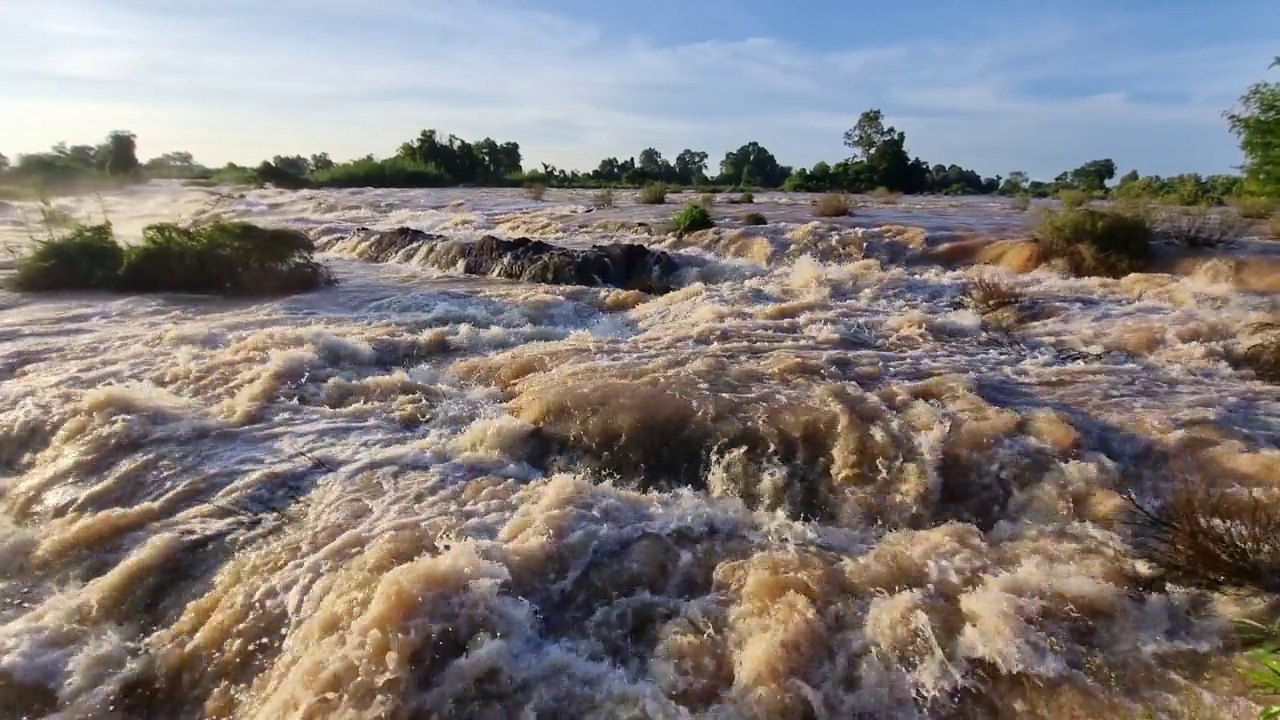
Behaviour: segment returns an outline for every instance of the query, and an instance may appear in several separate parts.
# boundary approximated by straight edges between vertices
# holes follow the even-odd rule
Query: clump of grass
[[[741,220],[744,226],[762,226],[768,224],[768,220],[763,214],[756,212],[751,212],[742,216]]]
[[[643,186],[640,190],[637,197],[637,203],[642,204],[653,205],[664,204],[669,190],[667,185],[663,183],[654,183]]]
[[[1259,379],[1269,382],[1280,383],[1280,323],[1256,323],[1249,328],[1250,335],[1255,337],[1239,356],[1238,364],[1253,370]]]
[[[707,207],[700,203],[689,203],[673,216],[671,224],[677,233],[682,234],[713,228],[715,224]]]
[[[874,189],[870,195],[883,204],[895,204],[900,201],[901,193],[890,189],[886,187],[881,186]]]
[[[532,183],[524,186],[524,195],[528,198],[537,202],[543,201],[546,193],[546,187],[539,183]]]
[[[851,204],[845,195],[832,193],[823,195],[815,202],[815,211],[818,216],[823,217],[844,217],[852,214]]]
[[[1065,265],[1065,269],[1075,275],[1121,277],[1139,269],[1149,257],[1153,232],[1147,220],[1143,217],[1117,211],[1077,208],[1057,211],[1048,210],[1043,214],[1036,230],[1037,241],[1048,257]]]
[[[1154,507],[1148,507],[1132,496],[1128,498],[1132,511],[1131,525],[1135,547],[1141,554],[1164,571],[1168,578],[1181,584],[1214,590],[1229,589],[1250,589],[1271,592],[1280,591],[1280,503],[1247,489],[1221,487],[1202,478],[1185,475],[1176,480],[1170,497]]]
[[[1248,234],[1249,222],[1237,215],[1216,212],[1206,207],[1195,207],[1175,210],[1158,216],[1155,229],[1155,237],[1189,247],[1209,249],[1223,247],[1237,242]]]
[[[1057,193],[1057,198],[1066,209],[1076,209],[1085,207],[1089,205],[1093,199],[1091,195],[1084,191],[1073,189],[1063,189]]]
[[[203,226],[185,227],[169,223],[147,226],[141,244],[125,248],[115,240],[110,224],[79,225],[64,234],[39,243],[33,252],[18,260],[18,270],[12,282],[14,289],[28,291],[75,290],[110,290],[135,293],[164,292],[235,295],[281,294],[305,291],[336,282],[328,268],[312,260],[313,244],[303,232],[285,229],[267,229],[244,222],[214,222]]]
[[[1240,217],[1247,219],[1267,219],[1278,210],[1276,202],[1265,198],[1249,197],[1238,197],[1230,200],[1229,204]]]
[[[970,306],[982,313],[989,313],[1020,304],[1023,299],[1023,294],[994,278],[982,278],[975,281],[967,290],[966,297]]]
[[[1246,657],[1253,662],[1253,666],[1245,671],[1245,676],[1261,694],[1271,699],[1280,701],[1280,624],[1268,626],[1251,620],[1238,620],[1236,624],[1237,630],[1237,637],[1242,646],[1247,649]],[[1269,705],[1264,707],[1260,715],[1260,720],[1280,720],[1280,705]]]
[[[613,207],[615,203],[615,194],[612,189],[604,188],[595,193],[592,199],[593,206],[598,208]]]
[[[35,249],[18,260],[16,271],[10,282],[12,289],[21,291],[38,292],[65,290],[100,290],[114,287],[124,260],[124,250],[114,239],[111,225],[105,222],[97,225],[78,225],[66,234],[37,242]]]
[[[1015,211],[1021,212],[1025,212],[1029,210],[1031,206],[1031,201],[1029,197],[1025,196],[1018,196],[1011,199],[1010,204]]]
[[[40,224],[47,229],[67,228],[79,224],[74,215],[53,205],[50,199],[46,196],[40,196],[39,201]]]

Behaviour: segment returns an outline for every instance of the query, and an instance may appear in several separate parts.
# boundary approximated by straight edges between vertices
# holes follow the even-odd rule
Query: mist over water
[[[1250,324],[1275,316],[1276,294],[1240,288],[1222,268],[1106,280],[925,261],[930,250],[954,238],[1023,236],[1031,219],[992,200],[913,199],[864,209],[838,223],[814,220],[807,196],[759,195],[755,207],[716,206],[721,227],[677,239],[661,231],[674,206],[590,209],[590,194],[552,191],[542,203],[507,190],[259,191],[219,199],[209,191],[157,183],[112,196],[59,201],[82,218],[106,214],[125,239],[153,221],[221,217],[306,229],[342,282],[316,293],[272,300],[0,293],[0,717],[417,718],[740,718],[1246,717],[1257,713],[1228,655],[1231,599],[1149,580],[1155,572],[1132,551],[1123,492],[1159,498],[1176,474],[1195,474],[1275,493],[1280,472],[1280,390],[1231,365]],[[370,260],[355,231],[406,226],[459,239],[532,236],[567,246],[633,241],[672,253],[682,266],[677,290],[657,297],[608,287],[537,285],[463,274],[402,254]],[[963,300],[974,279],[993,276],[1026,296],[1010,317],[983,316]],[[0,205],[0,242],[16,248],[30,242],[22,204]],[[743,229],[734,218],[753,209],[772,224]]]

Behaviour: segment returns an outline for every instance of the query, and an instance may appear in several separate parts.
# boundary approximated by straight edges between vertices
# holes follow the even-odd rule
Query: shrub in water
[[[1031,203],[1030,198],[1023,196],[1013,197],[1010,204],[1013,209],[1020,212],[1025,212],[1030,209]]]
[[[698,200],[698,204],[709,210],[715,206],[716,199],[714,194],[707,193],[702,195]]]
[[[1270,199],[1251,197],[1241,197],[1229,200],[1229,205],[1234,208],[1240,217],[1248,219],[1265,219],[1271,216],[1277,209],[1276,203]]]
[[[749,192],[744,192],[739,196],[738,201],[737,199],[738,204],[754,204],[754,197],[753,193]]]
[[[672,219],[672,225],[677,232],[681,234],[713,228],[715,224],[708,210],[703,204],[691,203],[682,208]]]
[[[1153,232],[1151,226],[1143,217],[1115,211],[1106,211],[1087,208],[1079,208],[1057,211],[1049,210],[1044,213],[1036,230],[1037,240],[1048,256],[1065,263],[1067,270],[1076,275],[1121,277],[1138,269],[1149,256]]]
[[[894,191],[882,186],[873,189],[871,195],[883,204],[896,204],[900,199],[901,193]],[[949,191],[945,194],[951,194]]]
[[[613,190],[608,188],[598,191],[593,197],[593,206],[598,208],[603,207],[613,207],[615,202],[615,195]]]
[[[111,224],[105,223],[97,225],[78,225],[66,234],[40,242],[32,252],[19,260],[11,284],[14,289],[22,291],[90,290],[109,289],[114,286],[124,259],[124,251],[114,239]]]
[[[641,204],[657,205],[665,203],[668,190],[667,186],[662,183],[655,183],[644,186],[639,192],[637,198],[637,202]]]
[[[113,290],[125,292],[173,292],[238,295],[274,294],[305,291],[336,282],[328,269],[312,259],[313,244],[303,232],[285,229],[266,229],[244,222],[219,222],[192,228],[165,223],[146,227],[140,245],[123,248],[114,238],[110,224],[76,227],[67,234],[39,243],[33,252],[20,259],[12,284],[14,289],[26,291],[79,290]]]
[[[1135,549],[1167,574],[1169,579],[1181,584],[1212,589],[1251,589],[1271,593],[1280,592],[1280,510],[1273,498],[1254,490],[1225,487],[1205,477],[1179,476],[1174,481],[1171,496],[1151,508],[1129,495],[1133,517],[1131,524]]]
[[[304,233],[288,229],[268,229],[242,222],[218,222],[189,229],[172,224],[158,224],[144,228],[142,244],[127,249],[119,283],[121,290],[135,292],[178,292],[235,295],[278,294],[303,291],[333,283],[333,278],[327,268],[312,259],[314,245]]]
[[[816,202],[815,206],[817,215],[821,217],[841,217],[848,216],[852,214],[850,203],[846,196],[839,194],[827,194],[820,197]]]
[[[1156,215],[1155,230],[1156,237],[1192,248],[1215,248],[1235,243],[1247,235],[1250,223],[1238,215],[1222,212],[1216,212],[1206,207],[1179,209]]]
[[[545,198],[546,189],[544,185],[534,183],[525,185],[524,190],[525,196],[534,201],[540,202]]]
[[[1066,189],[1059,191],[1057,197],[1065,209],[1075,209],[1084,207],[1091,203],[1092,197],[1089,193],[1080,190],[1072,189]]]
[[[742,223],[746,226],[759,226],[768,224],[767,218],[763,214],[752,212],[753,213],[748,213],[742,217]]]
[[[1022,293],[996,279],[982,278],[974,282],[972,286],[966,291],[966,296],[970,305],[980,312],[987,313],[1018,305],[1023,299]]]

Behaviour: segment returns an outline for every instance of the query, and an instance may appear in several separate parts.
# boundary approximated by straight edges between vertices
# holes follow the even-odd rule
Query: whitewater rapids
[[[60,200],[73,216],[110,219],[125,239],[152,222],[219,217],[300,228],[317,240],[340,285],[276,301],[0,292],[0,718],[727,718],[1246,717],[1257,712],[1228,654],[1232,599],[1144,580],[1153,570],[1129,549],[1122,493],[1157,494],[1177,471],[1275,491],[1280,480],[1280,390],[1228,362],[1250,324],[1276,316],[1276,294],[1244,291],[1213,272],[1106,280],[914,262],[924,247],[960,234],[1018,236],[1028,219],[995,201],[909,200],[834,223],[814,220],[806,197],[760,195],[754,208],[716,206],[721,228],[677,239],[659,228],[674,209],[632,205],[589,212],[589,193],[550,192],[547,203],[499,190],[216,191],[158,183],[105,197]],[[530,236],[565,245],[637,241],[681,259],[680,288],[659,297],[610,288],[538,285],[463,275],[404,257],[367,261],[351,232],[405,226],[459,238]],[[1025,316],[1004,330],[964,303],[965,288],[989,275],[1024,293]],[[0,204],[0,242],[18,250],[31,242],[33,207]],[[774,224],[740,229],[737,214],[761,210]]]

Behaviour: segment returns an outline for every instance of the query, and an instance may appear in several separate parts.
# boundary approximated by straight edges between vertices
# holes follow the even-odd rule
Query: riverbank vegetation
[[[705,193],[756,188],[838,194],[872,194],[888,203],[902,194],[991,195],[1032,198],[1145,200],[1165,204],[1196,206],[1233,205],[1253,219],[1273,215],[1280,188],[1280,83],[1261,82],[1248,89],[1235,109],[1225,114],[1231,131],[1238,136],[1245,159],[1243,175],[1143,175],[1133,169],[1114,182],[1118,169],[1112,158],[1090,160],[1047,181],[1034,179],[1021,170],[990,178],[958,165],[931,164],[908,153],[906,134],[889,124],[880,109],[868,109],[842,137],[850,157],[834,163],[819,162],[809,169],[784,165],[765,147],[755,140],[726,153],[715,167],[706,151],[686,148],[670,160],[651,146],[630,159],[606,158],[590,171],[568,170],[544,163],[530,169],[518,143],[487,138],[474,142],[428,129],[404,143],[389,157],[368,156],[338,163],[326,153],[272,157],[253,167],[230,164],[216,169],[201,165],[187,152],[170,152],[140,163],[134,134],[115,130],[99,145],[58,145],[47,152],[21,155],[12,163],[0,154],[0,199],[92,191],[152,178],[174,178],[202,184],[271,185],[284,188],[411,187],[462,186],[612,188],[696,188]]]

